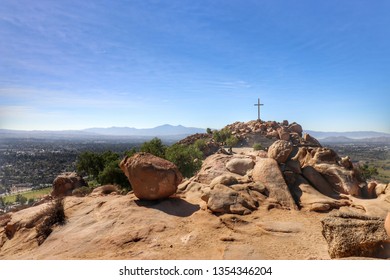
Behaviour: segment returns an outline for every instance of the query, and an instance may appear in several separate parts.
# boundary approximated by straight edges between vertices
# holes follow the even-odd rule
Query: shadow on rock
[[[159,210],[167,214],[176,216],[181,217],[186,217],[190,216],[194,213],[200,209],[200,206],[196,204],[192,204],[180,198],[169,198],[167,199],[154,201],[142,200],[136,200],[135,202],[138,206],[143,207]]]

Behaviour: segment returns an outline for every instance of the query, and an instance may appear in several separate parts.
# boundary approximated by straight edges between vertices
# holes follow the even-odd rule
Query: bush
[[[358,165],[358,167],[357,169],[362,179],[367,180],[371,178],[376,175],[378,175],[378,171],[376,167],[372,166],[369,166],[368,164],[364,164],[362,165]]]
[[[235,136],[232,135],[230,136],[226,139],[226,145],[230,148],[231,148],[237,145],[238,141],[238,138]]]
[[[17,194],[15,198],[15,202],[20,203],[22,205],[26,204],[26,203],[28,200],[26,197],[20,194]]]
[[[188,178],[193,176],[200,168],[202,164],[203,153],[194,145],[187,145],[175,144],[166,149],[166,159],[172,162],[176,165],[183,176]]]
[[[154,155],[158,157],[164,158],[166,149],[167,149],[165,145],[164,146],[160,138],[156,138],[158,137],[154,138],[150,141],[143,143],[140,150],[142,151],[140,152],[146,152]]]
[[[104,169],[99,175],[98,179],[99,183],[103,185],[106,184],[111,184],[118,185],[122,188],[130,191],[131,187],[128,179],[119,166],[119,159],[108,164]]]
[[[256,151],[263,150],[263,148],[261,144],[260,143],[256,143],[253,145],[253,149]]]
[[[217,131],[219,130],[217,130],[213,132],[213,136],[214,140],[220,143],[224,144],[229,137],[231,136],[231,132],[228,128],[224,128],[224,129]]]
[[[63,200],[61,199],[56,199],[48,208],[44,209],[42,213],[40,215],[44,216],[43,221],[36,229],[37,233],[36,237],[37,239],[38,245],[41,245],[47,238],[51,233],[52,231],[52,227],[55,225],[64,225],[66,221],[66,219],[64,211]]]

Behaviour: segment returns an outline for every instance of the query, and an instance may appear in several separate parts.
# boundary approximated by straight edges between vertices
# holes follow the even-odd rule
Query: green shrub
[[[359,173],[362,178],[362,179],[366,180],[371,178],[376,175],[378,175],[378,171],[376,167],[372,166],[367,165],[369,164],[364,164],[362,165],[358,165],[357,169]]]
[[[26,197],[21,194],[17,194],[15,200],[15,202],[17,202],[21,204],[22,205],[26,204],[26,203],[28,200]]]
[[[131,187],[128,179],[119,166],[119,159],[108,164],[104,169],[99,175],[98,180],[101,185],[110,184],[118,185],[122,188],[130,191]]]
[[[232,135],[230,136],[226,139],[226,145],[230,148],[231,148],[237,145],[238,141],[238,138],[236,136]]]
[[[223,128],[222,130],[217,130],[213,132],[213,136],[214,140],[220,143],[223,143],[223,145],[226,141],[231,135],[231,131],[227,128]]]
[[[256,143],[253,145],[253,149],[256,151],[263,150],[263,148],[261,144],[260,143]]]
[[[172,162],[176,165],[183,176],[188,178],[193,176],[200,168],[202,164],[203,153],[194,145],[185,145],[175,144],[166,149],[166,159]]]

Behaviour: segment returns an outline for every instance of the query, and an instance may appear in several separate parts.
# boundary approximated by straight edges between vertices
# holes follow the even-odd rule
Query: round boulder
[[[134,192],[134,195],[140,199],[151,200],[156,200],[169,197],[177,191],[177,187],[181,182],[183,178],[176,165],[171,162],[148,153],[137,153],[131,157],[127,157],[120,162],[120,167],[128,178]]]
[[[281,163],[285,163],[287,160],[293,149],[291,142],[283,140],[280,140],[276,141],[269,147],[268,152],[268,157],[271,158],[275,159],[279,164]]]

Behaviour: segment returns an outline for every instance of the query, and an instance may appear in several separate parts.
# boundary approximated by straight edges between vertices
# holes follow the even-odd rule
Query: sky
[[[127,0],[107,1],[1,0],[0,11],[0,128],[30,130],[60,130],[120,126],[148,128],[166,124],[218,129],[233,122],[257,119],[257,98],[261,99],[261,120],[269,120],[297,122],[306,130],[329,131],[360,131],[364,130],[390,132],[390,1],[283,0]]]

